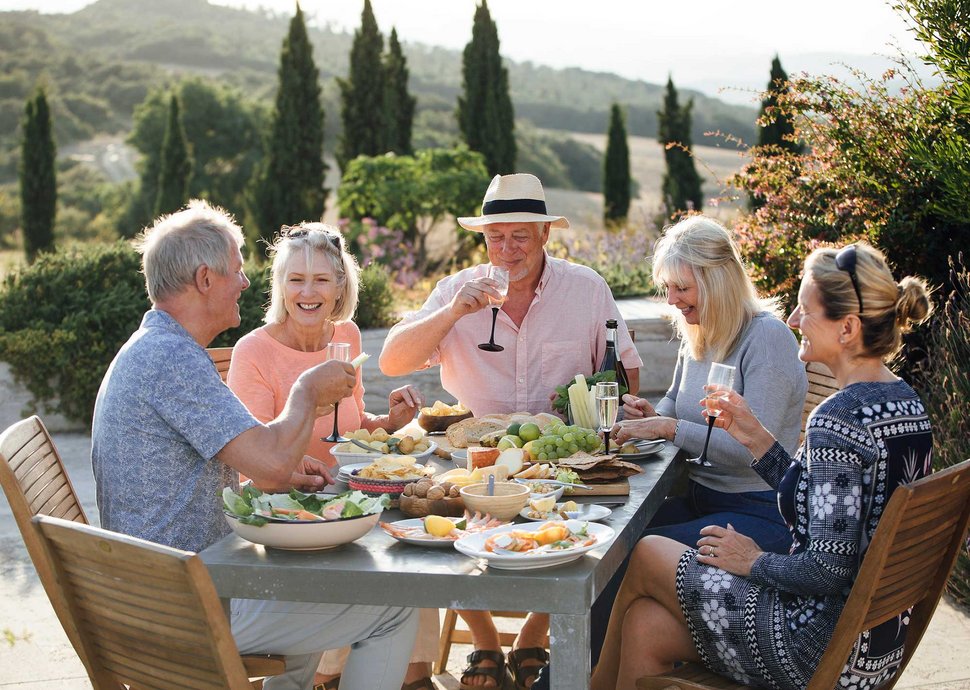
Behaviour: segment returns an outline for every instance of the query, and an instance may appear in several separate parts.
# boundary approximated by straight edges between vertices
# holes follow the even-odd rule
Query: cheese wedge
[[[467,453],[467,468],[471,471],[477,468],[490,466],[494,465],[501,452],[496,448],[487,448],[479,446],[473,446],[468,448]]]

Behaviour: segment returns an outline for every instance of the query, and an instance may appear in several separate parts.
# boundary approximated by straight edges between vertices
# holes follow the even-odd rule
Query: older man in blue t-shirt
[[[204,348],[222,331],[240,324],[238,298],[249,283],[242,269],[242,231],[224,211],[193,201],[186,210],[159,219],[138,241],[152,309],[112,362],[101,386],[95,406],[92,455],[102,527],[178,548],[198,552],[230,531],[221,513],[221,490],[226,486],[238,487],[238,472],[265,486],[319,488],[330,479],[324,466],[304,455],[318,411],[351,394],[356,376],[350,364],[332,361],[310,369],[299,378],[280,417],[263,426],[222,382]],[[232,628],[240,653],[284,654],[288,660],[285,674],[265,681],[266,690],[310,688],[322,650],[353,645],[342,679],[346,687],[396,690],[400,687],[416,633],[417,619],[412,608],[312,604],[278,601],[233,600]]]

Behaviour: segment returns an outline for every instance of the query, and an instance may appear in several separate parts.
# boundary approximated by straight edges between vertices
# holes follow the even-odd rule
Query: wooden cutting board
[[[629,495],[630,491],[630,485],[628,479],[625,478],[614,482],[599,484],[590,484],[591,490],[574,490],[574,496],[588,496],[611,495]]]

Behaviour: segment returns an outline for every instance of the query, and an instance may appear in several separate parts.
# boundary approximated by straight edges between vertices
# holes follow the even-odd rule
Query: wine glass
[[[734,366],[726,365],[719,363],[712,363],[707,382],[709,389],[705,400],[708,416],[708,428],[702,453],[699,457],[687,459],[688,463],[704,466],[712,466],[707,457],[707,451],[712,429],[716,419],[720,412],[714,405],[715,401],[719,399],[727,399],[728,393],[733,386],[736,370]]]
[[[496,283],[495,288],[501,295],[500,299],[490,297],[489,300],[492,305],[492,321],[490,338],[488,343],[484,343],[477,345],[481,350],[492,352],[499,352],[504,350],[503,346],[495,344],[494,339],[494,334],[497,317],[498,312],[507,295],[509,284],[509,273],[507,269],[500,266],[491,265],[488,270],[488,277]]]
[[[333,342],[327,345],[326,354],[328,360],[334,360],[346,362],[350,360],[350,344],[343,342]],[[332,434],[321,440],[332,443],[342,443],[349,440],[338,433],[338,413],[339,401],[334,403],[334,418]]]
[[[619,387],[617,382],[597,382],[594,388],[594,393],[597,409],[599,429],[603,434],[606,454],[610,449],[610,432],[616,421],[618,410]]]

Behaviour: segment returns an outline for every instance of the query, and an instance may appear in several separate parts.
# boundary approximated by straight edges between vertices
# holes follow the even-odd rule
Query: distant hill
[[[152,85],[180,72],[204,73],[238,85],[256,97],[268,97],[275,90],[279,48],[291,16],[265,11],[252,11],[213,5],[201,0],[168,0],[159,3],[136,0],[101,0],[67,16],[22,12],[0,12],[0,138],[9,130],[12,100],[21,101],[39,76],[46,73],[62,90],[61,108],[66,108],[83,124],[98,125],[85,119],[92,116],[109,130],[116,129],[131,116],[132,100]],[[528,63],[509,62],[510,84],[517,117],[532,121],[537,127],[590,133],[605,133],[610,104],[615,100],[627,108],[629,134],[645,136],[656,135],[656,114],[662,98],[662,86],[576,69],[557,70]],[[418,99],[419,121],[433,122],[436,131],[454,109],[460,86],[461,53],[417,44],[404,45],[411,71],[411,89]],[[329,141],[333,141],[339,122],[335,77],[346,75],[352,35],[310,26],[310,34],[323,81]],[[731,105],[697,92],[683,91],[683,99],[694,97],[694,139],[699,143],[705,131],[718,130],[752,141],[756,111],[752,107]],[[125,94],[114,93],[103,84],[90,83],[92,76],[129,84]],[[77,72],[72,82],[64,78],[64,70]],[[68,137],[79,138],[85,128],[80,126]],[[68,96],[82,99],[83,103],[67,104]]]

